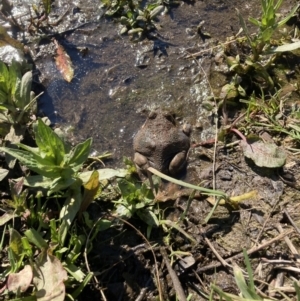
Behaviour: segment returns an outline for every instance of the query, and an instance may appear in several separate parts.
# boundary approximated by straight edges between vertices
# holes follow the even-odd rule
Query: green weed
[[[241,76],[245,91],[251,82],[255,87],[263,87],[271,90],[276,84],[272,75],[271,70],[279,56],[283,52],[293,51],[294,50],[300,48],[300,42],[290,43],[285,40],[278,37],[278,29],[287,23],[290,18],[295,14],[300,5],[296,5],[285,18],[281,19],[278,18],[278,11],[282,4],[283,0],[279,0],[276,2],[273,0],[261,0],[262,15],[260,19],[255,19],[249,16],[249,21],[257,27],[257,33],[251,35],[244,19],[238,9],[237,10],[242,32],[245,34],[245,38],[237,38],[237,42],[242,46],[247,45],[251,50],[249,54],[239,54],[234,57],[228,56],[227,61],[231,71]]]
[[[129,0],[131,1],[119,0],[114,1],[112,0],[101,0],[102,4],[106,8],[105,15],[111,17],[116,18],[120,21],[121,25],[120,33],[123,34],[127,33],[130,35],[137,36],[139,39],[145,33],[157,28],[157,25],[155,21],[157,16],[163,12],[167,12],[171,5],[176,5],[180,3],[178,1],[170,0],[159,0],[155,2],[145,4],[143,1],[137,0]]]
[[[10,132],[6,139],[13,143],[16,142],[20,142],[25,131],[27,125],[31,120],[32,115],[34,115],[36,111],[36,102],[37,98],[31,90],[32,82],[32,71],[27,71],[23,76],[20,69],[22,69],[20,64],[14,61],[10,66],[6,66],[3,62],[0,61],[0,135],[5,136]]]

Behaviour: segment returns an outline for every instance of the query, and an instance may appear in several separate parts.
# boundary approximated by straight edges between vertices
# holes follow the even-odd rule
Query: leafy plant
[[[295,14],[300,5],[299,3],[294,7],[286,17],[279,21],[278,18],[278,10],[282,4],[283,0],[278,0],[275,4],[275,0],[261,0],[262,15],[260,20],[255,18],[249,17],[249,21],[253,24],[259,28],[258,33],[254,35],[250,35],[244,19],[237,8],[237,13],[243,30],[245,34],[249,44],[251,46],[252,52],[251,62],[256,62],[259,60],[259,56],[264,53],[268,53],[268,52],[272,46],[271,40],[274,35],[275,31],[280,27],[287,23],[291,17]],[[295,49],[294,43],[287,45],[284,51],[290,51]],[[298,43],[296,48],[300,48],[300,43]]]
[[[121,198],[117,201],[115,203],[117,207],[116,212],[117,215],[124,218],[131,218],[135,213],[142,220],[147,223],[151,227],[155,227],[159,226],[159,222],[157,217],[155,205],[153,190],[146,185],[146,183],[135,183],[131,181],[124,179],[120,179],[118,182],[118,186],[121,194]]]
[[[248,277],[248,284],[246,281],[242,271],[241,268],[236,265],[234,267],[234,277],[237,285],[241,292],[242,297],[231,294],[223,292],[222,290],[213,284],[211,285],[212,291],[212,292],[216,292],[220,297],[221,299],[223,298],[228,301],[238,300],[242,301],[247,300],[267,300],[265,299],[264,299],[256,292],[252,269],[250,263],[249,258],[245,250],[244,251],[244,256],[247,269]]]
[[[155,21],[157,16],[164,11],[167,11],[171,5],[178,4],[178,1],[166,0],[158,0],[157,2],[153,2],[149,3],[138,0],[129,0],[131,1],[119,0],[114,1],[112,0],[101,0],[103,5],[106,9],[105,15],[111,17],[118,18],[122,26],[121,25],[120,33],[123,34],[127,33],[131,35],[136,35],[140,38],[142,34],[150,31],[157,28]]]
[[[88,157],[91,148],[92,138],[88,139],[84,142],[79,144],[72,148],[67,144],[49,127],[40,119],[38,119],[37,124],[34,125],[34,131],[37,147],[31,147],[21,143],[17,144],[21,149],[16,149],[4,147],[0,147],[0,150],[9,154],[19,160],[21,164],[22,164],[39,175],[26,177],[26,182],[31,186],[49,188],[49,195],[55,191],[64,189],[75,183],[78,178],[78,172]]]
[[[32,72],[28,71],[22,76],[20,64],[14,61],[10,66],[6,66],[3,62],[0,61],[0,135],[5,136],[9,131],[13,131],[10,136],[14,135],[20,136],[24,133],[26,124],[31,121],[30,117],[36,112],[36,99],[35,94],[31,91],[32,79]],[[21,137],[20,139],[16,141],[21,141]]]
[[[287,43],[283,40],[277,39],[274,40],[275,35],[278,33],[277,29],[283,26],[295,13],[300,5],[298,3],[285,18],[278,20],[278,11],[283,1],[284,0],[278,0],[275,4],[275,0],[261,0],[262,14],[261,18],[257,19],[250,17],[249,21],[257,27],[258,31],[256,34],[250,34],[245,21],[238,9],[237,10],[237,14],[239,18],[240,24],[245,35],[245,39],[241,38],[236,39],[243,45],[246,41],[252,52],[242,59],[239,54],[235,57],[228,56],[227,59],[230,69],[243,78],[248,78],[244,81],[249,83],[249,76],[251,81],[255,80],[259,87],[264,86],[272,89],[275,85],[274,80],[270,72],[270,69],[278,57],[281,52],[291,51],[300,48],[300,42],[291,43]]]

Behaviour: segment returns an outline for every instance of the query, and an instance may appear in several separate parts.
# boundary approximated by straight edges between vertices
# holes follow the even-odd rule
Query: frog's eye
[[[175,120],[173,115],[169,113],[165,113],[167,114],[164,114],[164,117],[168,120],[174,124],[175,124]]]

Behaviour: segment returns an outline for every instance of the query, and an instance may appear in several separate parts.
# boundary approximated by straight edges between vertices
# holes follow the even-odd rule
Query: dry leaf
[[[37,289],[36,293],[37,301],[50,301],[48,300],[57,301],[65,301],[65,286],[64,281],[68,280],[67,274],[58,258],[54,256],[49,254],[45,250],[39,254],[35,261],[33,273],[34,274],[33,281]]]
[[[30,265],[26,265],[24,268],[17,273],[13,273],[9,274],[7,281],[6,288],[7,286],[8,291],[13,292],[18,292],[16,291],[25,292],[28,288],[32,280],[33,274],[32,269]]]
[[[71,79],[72,81],[74,75],[74,71],[71,60],[69,56],[65,51],[63,47],[58,43],[56,39],[53,39],[54,43],[56,47],[56,54],[55,59],[56,65],[58,69],[61,73],[63,77],[67,82],[71,82]]]
[[[241,141],[241,146],[246,157],[252,159],[257,166],[261,167],[276,168],[281,167],[285,164],[286,158],[286,153],[274,143],[270,143],[264,142],[259,140],[252,143],[248,143],[244,141]]]

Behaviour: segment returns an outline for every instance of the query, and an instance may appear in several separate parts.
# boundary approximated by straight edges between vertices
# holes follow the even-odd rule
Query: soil
[[[77,300],[103,298],[102,291],[107,300],[158,300],[155,265],[156,259],[163,300],[176,300],[176,287],[163,255],[165,250],[177,253],[172,258],[172,267],[178,277],[186,296],[191,295],[191,300],[204,300],[210,293],[212,283],[226,291],[238,295],[239,291],[234,280],[232,266],[244,267],[243,249],[250,251],[275,237],[273,242],[251,254],[252,268],[261,290],[266,292],[271,288],[266,285],[276,279],[280,271],[274,268],[271,260],[283,259],[295,262],[299,248],[299,235],[294,231],[289,237],[296,249],[290,250],[286,239],[276,239],[281,232],[292,228],[291,221],[298,225],[300,221],[299,210],[299,156],[287,151],[287,161],[284,167],[279,169],[259,168],[251,161],[245,158],[239,146],[232,147],[205,145],[200,144],[215,138],[215,111],[210,108],[214,105],[210,96],[218,96],[221,88],[228,80],[228,73],[217,60],[220,49],[217,45],[238,32],[240,26],[235,11],[237,7],[244,16],[259,17],[260,1],[225,1],[219,0],[185,1],[170,10],[169,14],[159,17],[159,29],[140,41],[132,41],[128,35],[120,35],[118,23],[104,17],[98,0],[80,1],[75,5],[72,1],[54,1],[50,17],[54,20],[67,13],[55,30],[54,36],[70,56],[75,70],[75,76],[71,83],[65,82],[55,66],[53,41],[42,38],[39,44],[29,36],[25,36],[35,67],[39,74],[37,86],[45,88],[39,102],[39,113],[48,117],[55,124],[65,129],[69,139],[75,143],[93,136],[94,153],[111,152],[113,156],[106,166],[123,167],[122,157],[133,157],[132,141],[135,134],[144,121],[148,111],[154,108],[166,109],[176,114],[178,123],[189,122],[193,129],[191,139],[193,146],[190,151],[187,172],[181,179],[208,188],[214,187],[230,196],[238,196],[254,191],[255,196],[244,200],[239,207],[218,206],[208,223],[203,222],[212,209],[211,199],[201,196],[192,200],[185,218],[179,225],[193,240],[174,228],[169,227],[167,241],[164,227],[153,228],[148,243],[138,230],[146,236],[148,226],[135,216],[125,224],[115,220],[115,226],[103,232],[94,240],[92,249],[88,256],[89,269],[95,273],[97,282],[91,282]],[[179,196],[166,184],[167,201],[161,203],[165,215],[163,219],[176,222],[187,207],[190,191],[185,191]],[[112,203],[99,199],[88,210],[90,216],[96,220],[112,209]],[[197,25],[205,20],[202,30],[211,36],[205,38],[197,33]],[[297,1],[285,1],[282,13],[286,13]],[[234,109],[228,113],[228,123],[233,122],[238,115]],[[288,276],[289,272],[285,272],[286,277],[283,286],[292,286]],[[228,135],[231,141],[238,140],[234,135]],[[201,51],[200,55],[193,57],[188,55]],[[80,52],[82,48],[88,49],[85,55]],[[299,75],[299,59],[295,70]],[[222,263],[216,253],[226,261]],[[257,128],[257,133],[266,130]],[[192,265],[186,264],[191,259]],[[176,187],[176,192],[182,188]]]

